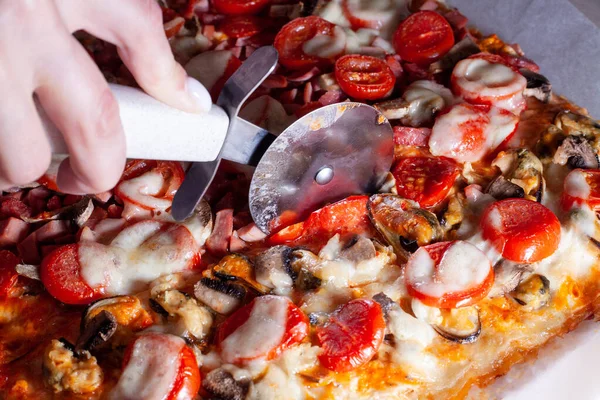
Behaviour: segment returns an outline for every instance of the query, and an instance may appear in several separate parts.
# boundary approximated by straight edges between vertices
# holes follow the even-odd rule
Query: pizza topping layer
[[[395,161],[380,192],[351,196],[302,216],[285,212],[268,238],[253,224],[246,203],[249,171],[225,163],[193,218],[176,224],[169,215],[173,195],[181,183],[184,170],[179,163],[132,159],[114,191],[86,197],[56,194],[55,170],[40,179],[44,186],[20,188],[0,196],[0,365],[0,396],[41,398],[54,391],[66,398],[77,392],[92,398],[189,398],[195,395],[227,399],[424,397],[447,398],[449,393],[463,393],[474,380],[503,372],[517,354],[525,354],[579,321],[567,318],[588,313],[595,298],[598,251],[597,192],[600,125],[551,92],[551,85],[519,48],[466,28],[467,18],[437,1],[412,2],[345,0],[269,4],[261,0],[170,1],[164,13],[165,30],[177,59],[217,97],[229,77],[257,47],[274,43],[282,62],[244,106],[241,116],[277,134],[303,114],[322,106],[354,99],[374,103],[394,128]],[[88,48],[112,80],[129,83],[115,51],[94,40]],[[309,205],[315,201],[311,193],[299,193]],[[42,381],[41,360],[50,374]],[[43,353],[29,343],[43,343]]]

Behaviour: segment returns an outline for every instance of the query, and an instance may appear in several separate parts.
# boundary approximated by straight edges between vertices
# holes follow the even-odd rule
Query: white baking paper
[[[541,68],[541,73],[549,78],[555,91],[566,96],[580,106],[588,109],[592,116],[600,119],[600,30],[588,17],[600,24],[600,0],[573,0],[581,10],[585,11],[586,15],[582,14],[573,4],[566,0],[448,0],[449,3],[457,7],[465,16],[469,17],[471,23],[485,33],[496,33],[508,43],[519,43],[528,57],[535,61]]]
[[[566,0],[448,0],[455,6],[477,27],[485,34],[496,33],[508,43],[519,43],[528,57],[541,66],[541,73],[549,78],[556,93],[563,94],[580,106],[587,108],[592,116],[600,119],[600,28],[600,0],[573,0],[577,7]],[[595,400],[600,399],[600,323],[586,321],[575,331],[553,340],[541,350],[536,361],[516,366],[504,377],[499,379],[485,391],[489,397],[510,400],[560,399],[575,400]],[[472,394],[474,398],[479,398],[480,394]]]

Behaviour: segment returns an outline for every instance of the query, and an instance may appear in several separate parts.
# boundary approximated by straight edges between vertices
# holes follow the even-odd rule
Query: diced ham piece
[[[455,31],[459,31],[467,27],[468,22],[468,18],[466,17],[457,10],[453,10],[443,15]]]
[[[400,62],[397,56],[389,55],[385,57],[385,60],[388,65],[392,71],[395,77],[397,78],[401,77],[404,71]]]
[[[330,90],[323,94],[318,100],[319,103],[324,106],[344,101],[346,99],[346,95],[340,90]]]
[[[292,103],[294,102],[298,92],[298,88],[294,88],[283,92],[279,97],[281,101],[285,104]]]
[[[123,218],[107,218],[98,222],[92,230],[87,227],[83,228],[80,233],[80,240],[91,240],[107,244],[120,232],[125,228],[127,221]]]
[[[63,206],[67,206],[72,205],[80,201],[83,197],[83,196],[78,195],[74,195],[68,194],[70,195],[66,195],[63,199]]]
[[[201,21],[202,25],[214,25],[219,22],[223,20],[226,16],[222,14],[221,14],[202,13],[199,17],[200,21]]]
[[[27,235],[29,231],[29,224],[17,218],[9,217],[10,218],[0,221],[0,247],[5,246],[12,246],[17,244],[23,240]]]
[[[14,217],[17,218],[24,217],[22,216],[30,217],[32,213],[30,207],[20,200],[16,198],[5,196],[0,201],[0,218]]]
[[[70,223],[65,220],[53,220],[48,222],[34,232],[37,234],[37,238],[38,242],[49,242],[54,241],[68,235],[71,235]]]
[[[308,103],[312,101],[313,90],[312,86],[313,85],[309,82],[304,85],[303,95],[303,99],[304,103]]]
[[[110,218],[119,218],[122,216],[123,210],[123,206],[122,206],[115,204],[111,204],[107,209],[109,219]]]
[[[45,210],[48,197],[50,197],[51,193],[49,190],[42,186],[31,189],[26,196],[24,201],[31,207],[32,214],[35,215]]]
[[[433,0],[428,0],[424,2],[419,9],[419,10],[424,11],[433,11],[437,10],[438,6],[438,5],[437,1]]]
[[[241,211],[237,213],[236,213],[233,218],[233,228],[236,230],[240,229],[240,228],[252,223],[252,218],[249,211]]]
[[[234,207],[234,202],[233,193],[231,192],[227,192],[219,201],[215,206],[215,212],[217,212],[224,209],[233,209]]]
[[[207,249],[216,254],[223,254],[227,252],[229,243],[233,230],[233,209],[224,209],[216,213],[215,221],[213,231],[207,241],[206,244]]]
[[[22,259],[24,263],[29,264],[38,264],[41,262],[41,258],[40,251],[38,247],[38,243],[37,236],[36,232],[32,232],[23,240],[17,245],[17,249],[19,253],[19,255]]]
[[[409,146],[422,146],[424,147],[428,145],[429,136],[431,135],[431,129],[427,128],[418,128],[399,126],[393,126],[394,138],[394,142],[396,145]]]
[[[246,242],[250,243],[260,241],[265,239],[268,236],[258,228],[255,223],[251,223],[241,228],[237,231],[239,238]]]
[[[238,252],[243,250],[247,248],[248,246],[246,242],[239,238],[237,231],[234,231],[230,239],[229,246],[229,251],[234,252]]]
[[[409,82],[411,83],[418,80],[430,79],[431,77],[427,68],[413,63],[404,63],[403,65],[404,69],[407,73]]]
[[[59,196],[54,195],[48,200],[47,205],[47,209],[51,211],[56,210],[62,207],[62,202]]]
[[[318,67],[313,67],[311,70],[302,72],[302,71],[298,72],[296,71],[292,73],[287,76],[287,80],[293,82],[305,82],[309,80],[315,76],[319,75],[321,72]]]
[[[286,88],[288,85],[288,80],[284,76],[276,74],[271,74],[263,81],[262,86],[270,89],[279,88]]]

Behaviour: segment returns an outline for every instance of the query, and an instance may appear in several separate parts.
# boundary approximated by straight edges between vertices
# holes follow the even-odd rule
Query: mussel
[[[212,271],[215,276],[227,280],[233,280],[237,279],[244,282],[259,292],[263,294],[270,292],[270,289],[257,281],[254,267],[247,257],[237,254],[229,254],[221,259],[217,264],[212,267]]]
[[[178,290],[172,289],[156,294],[153,298],[166,312],[169,316],[175,318],[179,328],[177,334],[183,337],[191,339],[193,341],[203,340],[208,334],[213,322],[213,317],[209,310],[201,305],[192,297]]]
[[[481,322],[478,309],[473,306],[450,309],[440,309],[440,318],[438,322],[432,326],[437,333],[448,340],[463,344],[467,343],[471,343],[477,340],[481,332]]]
[[[222,368],[218,368],[209,372],[202,380],[202,385],[205,390],[217,398],[225,400],[244,400],[248,391],[249,382],[242,382],[236,381],[231,373]]]
[[[534,311],[539,309],[546,305],[550,300],[551,295],[550,292],[550,283],[548,279],[542,275],[537,274],[533,274],[518,285],[515,290],[511,293],[511,297],[527,311]]]
[[[390,194],[377,194],[370,197],[367,206],[370,219],[378,231],[394,249],[398,256],[403,260],[407,260],[416,247],[426,245],[443,239],[443,231],[435,214],[420,208],[416,202]]]
[[[308,250],[300,249],[294,249],[290,256],[290,265],[296,276],[295,282],[294,283],[300,290],[305,291],[316,289],[321,286],[322,280],[314,275],[315,272],[320,262],[320,260],[318,256]]]
[[[77,395],[88,394],[97,390],[101,385],[104,379],[104,375],[102,369],[98,366],[96,358],[90,354],[87,350],[76,351],[72,344],[63,339],[58,340],[53,339],[44,350],[42,362],[42,371],[47,385],[52,388],[55,393],[62,392],[71,392]]]
[[[489,298],[499,297],[512,292],[519,284],[526,274],[533,272],[533,267],[529,264],[517,264],[503,259],[494,265],[494,283],[488,295]]]
[[[502,178],[499,177],[488,186],[488,193],[495,197],[494,194],[505,197],[525,197],[527,199],[541,202],[545,188],[545,181],[543,175],[543,165],[536,155],[526,149],[514,149],[506,151],[500,152],[491,164],[502,170]],[[507,190],[506,185],[501,183],[505,181],[518,186],[524,191],[522,196],[520,191],[512,186]],[[495,183],[498,179],[502,180],[500,183]],[[489,191],[495,189],[495,194]],[[514,195],[512,196],[507,196],[507,193]]]
[[[133,331],[137,331],[145,328],[153,323],[152,317],[146,309],[142,305],[139,299],[134,296],[116,296],[99,300],[91,304],[85,311],[82,320],[82,331],[84,331],[86,326],[98,315],[102,312],[106,311],[114,316],[116,322],[120,328],[128,328]]]

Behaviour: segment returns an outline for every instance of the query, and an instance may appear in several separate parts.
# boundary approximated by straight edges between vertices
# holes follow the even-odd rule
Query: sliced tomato
[[[511,66],[507,65],[505,59],[496,55],[484,53],[472,56],[457,63],[452,73],[451,80],[451,86],[454,93],[464,98],[465,101],[475,104],[492,105],[518,114],[525,108],[526,104],[523,92],[527,84],[526,78]]]
[[[472,244],[462,241],[453,241],[451,242],[441,242],[421,247],[410,257],[405,268],[405,280],[409,294],[429,306],[440,308],[456,308],[474,304],[485,297],[493,285],[494,279],[493,268],[490,261],[484,253]]]
[[[317,16],[308,16],[310,17],[298,18],[293,20],[284,26],[276,36],[274,40],[274,45],[279,54],[279,62],[284,66],[290,69],[307,69],[322,64],[329,64],[330,60],[321,58],[314,55],[309,55],[304,52],[303,47],[304,43],[320,35],[324,35],[333,36],[335,25]]]
[[[179,162],[164,161],[149,162],[142,161],[133,164],[125,170],[123,176],[128,178],[123,178],[119,184],[115,187],[115,194],[122,200],[147,210],[164,210],[170,207],[170,204],[177,190],[183,181],[185,174],[181,165]]]
[[[351,97],[361,100],[374,100],[382,98],[392,90],[396,82],[396,78],[388,64],[383,60],[375,57],[360,55],[347,55],[338,59],[335,64],[335,73],[336,79],[342,90]]]
[[[381,308],[377,302],[369,299],[355,299],[340,307],[332,314],[329,320],[323,327],[317,328],[317,337],[323,352],[318,356],[320,363],[326,368],[338,372],[345,372],[350,371],[366,363],[373,358],[382,343],[385,329],[385,322]]]
[[[393,38],[393,44],[396,51],[403,60],[418,64],[428,64],[437,60],[447,53],[451,49],[454,44],[454,36],[452,28],[446,19],[435,11],[419,11],[406,18],[399,26],[396,31]]]
[[[343,238],[351,235],[367,233],[373,233],[373,228],[369,219],[366,205],[368,201],[369,196],[351,196],[343,200],[328,205],[310,214],[306,221],[292,225],[280,231],[269,238],[269,242],[273,244],[279,244],[284,243],[302,245],[318,244],[328,240],[335,235],[340,234]]]
[[[511,198],[495,202],[487,207],[483,214],[480,222],[483,238],[491,242],[495,249],[505,258],[514,262],[531,263],[539,261],[553,254],[557,249],[560,241],[561,227],[559,220],[548,208],[534,201],[516,198]]]
[[[563,193],[561,199],[562,208],[566,211],[570,210],[574,207],[579,207],[583,205],[589,206],[592,210],[596,212],[600,211],[600,170],[589,170],[575,169],[568,174],[564,181]]]
[[[443,157],[435,157],[419,156],[417,157],[408,157],[400,159],[394,167],[392,171],[396,181],[396,186],[399,196],[416,201],[422,207],[431,207],[435,206],[445,199],[459,174],[459,170],[457,165],[453,160]]]
[[[267,27],[266,21],[254,16],[234,16],[236,17],[227,18],[220,24],[219,29],[221,31],[229,37],[234,38],[244,38],[253,36]]]
[[[268,4],[269,4],[270,0],[213,0],[212,2],[217,12],[224,14],[231,15],[243,15],[256,14]]]
[[[84,281],[80,274],[81,264],[80,266],[78,251],[79,244],[69,244],[56,249],[46,256],[42,261],[40,269],[40,274],[41,280],[49,293],[58,300],[67,304],[88,304],[93,301],[102,297],[102,293],[100,289],[93,289]]]
[[[19,263],[19,259],[16,255],[11,252],[7,250],[0,250],[0,299],[6,297],[10,294],[11,290],[17,282],[18,278],[18,275],[15,269],[16,265]]]
[[[174,381],[168,394],[163,399],[168,400],[191,399],[195,397],[199,390],[201,385],[201,377],[195,355],[193,351],[187,346],[184,342],[178,355],[179,359],[178,369]],[[132,358],[136,344],[145,346],[144,350],[155,352],[152,360],[148,361],[149,357],[139,360],[133,359],[137,368],[144,368],[150,379],[154,374],[157,379],[164,372],[160,370],[160,358],[166,354],[171,355],[172,350],[169,341],[170,335],[162,334],[152,333],[139,336],[126,348],[124,355],[122,369],[125,371],[132,361]],[[161,352],[161,344],[164,344],[164,352]],[[142,380],[134,382],[144,384]],[[147,344],[141,344],[146,341]],[[116,388],[118,389],[120,381]]]
[[[219,326],[217,336],[217,342],[220,348],[222,357],[228,362],[243,363],[257,359],[271,360],[280,355],[283,351],[300,342],[308,335],[308,318],[298,307],[287,298],[280,296],[267,295],[255,298],[252,302],[239,309]],[[265,333],[262,338],[258,338],[253,335],[254,330]],[[285,327],[281,333],[278,328],[281,324]],[[275,334],[279,336],[273,337],[267,336]],[[259,345],[256,341],[264,343]],[[229,342],[225,341],[229,338]]]
[[[473,162],[478,161],[497,148],[515,133],[520,117],[506,110],[484,105],[474,105],[466,103],[462,103],[454,106],[445,113],[438,116],[433,127],[429,141],[429,147],[432,155],[448,157],[460,162]]]

